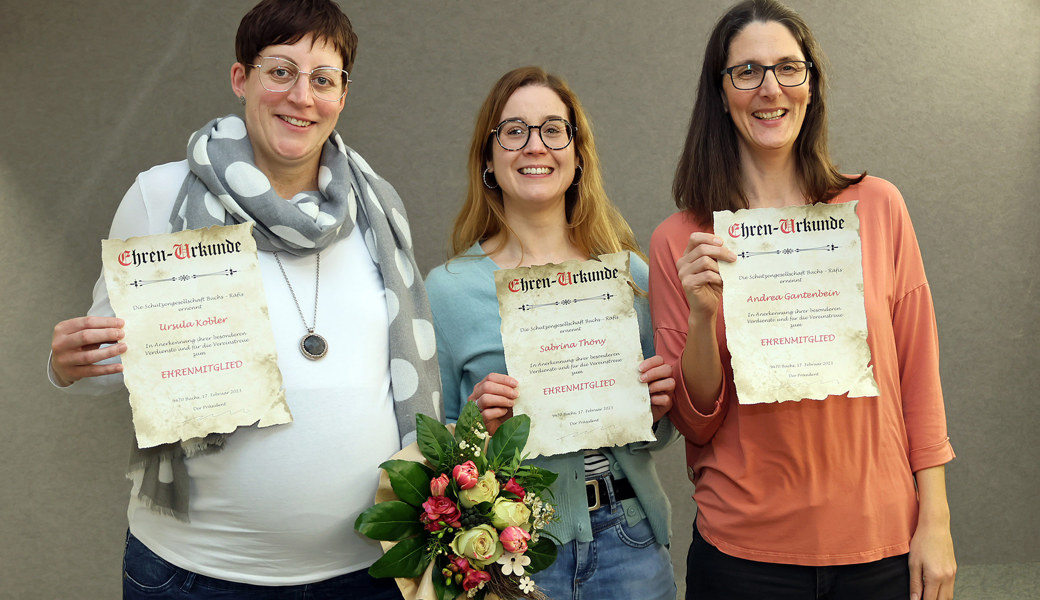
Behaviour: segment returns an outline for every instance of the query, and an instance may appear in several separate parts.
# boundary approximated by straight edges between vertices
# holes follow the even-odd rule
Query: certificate
[[[534,457],[654,440],[648,386],[640,381],[637,367],[642,359],[638,322],[633,303],[634,294],[629,271],[629,252],[603,255],[596,259],[497,271],[495,275],[507,372],[521,383],[513,413],[530,415],[531,429],[526,449]]]
[[[114,313],[125,321],[124,381],[129,392],[137,441],[141,448],[233,431],[237,426],[282,424],[292,421],[285,397],[258,264],[255,242],[251,234],[251,223],[101,242],[106,285]]]
[[[720,261],[727,343],[731,356],[736,391],[740,404],[750,404],[824,398],[846,394],[850,397],[878,396],[879,392],[871,368],[864,303],[862,261],[857,202],[807,206],[714,212],[715,235],[739,256],[735,263]]]

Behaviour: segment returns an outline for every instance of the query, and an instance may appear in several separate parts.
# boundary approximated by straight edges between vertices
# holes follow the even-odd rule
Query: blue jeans
[[[895,556],[868,563],[818,567],[751,561],[726,555],[703,539],[694,525],[693,539],[687,561],[687,600],[906,600],[909,596],[909,578],[908,555]]]
[[[557,560],[550,567],[532,576],[535,582],[551,600],[675,600],[676,590],[673,568],[667,548],[656,541],[648,520],[644,519],[633,527],[629,527],[621,503],[614,500],[613,490],[608,490],[609,506],[605,500],[603,507],[590,513],[594,541],[586,543],[573,540],[558,548]]]
[[[397,584],[391,579],[374,579],[363,570],[311,584],[287,586],[260,586],[231,582],[200,575],[173,565],[155,554],[128,532],[123,567],[123,600],[327,600],[351,598],[378,600],[402,600]]]

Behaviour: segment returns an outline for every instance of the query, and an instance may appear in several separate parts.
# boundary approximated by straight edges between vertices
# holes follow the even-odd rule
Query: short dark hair
[[[348,18],[334,1],[328,0],[263,0],[247,13],[240,22],[236,37],[236,59],[243,64],[252,64],[263,48],[272,45],[295,43],[310,33],[316,41],[324,41],[332,45],[343,58],[343,69],[350,72],[356,56],[357,37]]]
[[[827,201],[849,186],[861,181],[865,174],[850,178],[841,174],[830,158],[827,137],[826,96],[826,61],[813,33],[801,16],[776,0],[747,0],[734,6],[720,18],[712,32],[705,50],[696,99],[683,152],[680,158],[673,184],[673,194],[677,207],[692,211],[703,223],[711,223],[713,211],[747,208],[747,200],[741,181],[738,135],[724,105],[723,72],[732,40],[750,23],[778,22],[788,29],[799,45],[806,60],[813,64],[809,77],[811,100],[795,145],[797,165],[809,200],[814,203]]]

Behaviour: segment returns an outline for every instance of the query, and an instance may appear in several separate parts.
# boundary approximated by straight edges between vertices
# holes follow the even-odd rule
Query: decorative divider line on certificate
[[[807,248],[788,248],[769,251],[743,251],[737,254],[738,257],[743,258],[771,255],[783,255],[814,251],[828,251],[832,252],[840,248],[840,246],[832,244],[822,246]]]
[[[604,293],[599,295],[584,298],[568,299],[564,299],[557,301],[531,305],[529,304],[525,304],[518,307],[518,310],[527,311],[552,306],[566,306],[575,303],[584,302],[594,300],[609,300],[617,296],[609,293]]]
[[[228,268],[220,271],[200,274],[186,274],[172,277],[157,279],[143,280],[137,279],[127,284],[136,287],[141,287],[158,283],[180,282],[182,283],[208,277],[221,275],[232,276],[239,272],[232,268]]]

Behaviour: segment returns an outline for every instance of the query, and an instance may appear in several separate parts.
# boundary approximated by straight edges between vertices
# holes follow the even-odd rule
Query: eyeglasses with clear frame
[[[566,148],[571,142],[576,131],[575,127],[565,119],[559,118],[551,118],[546,120],[540,125],[529,125],[521,119],[508,119],[502,122],[488,133],[494,134],[499,146],[508,151],[520,151],[529,143],[531,129],[537,129],[541,140],[545,147],[552,150],[560,150]]]
[[[268,91],[281,93],[288,92],[296,83],[301,74],[307,74],[314,97],[324,101],[337,102],[344,97],[350,80],[347,71],[333,67],[318,67],[311,71],[303,71],[294,63],[288,59],[260,56],[260,64],[247,65],[259,69],[259,73],[261,85]]]
[[[772,71],[779,85],[786,87],[796,87],[805,83],[809,70],[814,64],[809,61],[785,61],[774,65],[744,64],[728,67],[722,71],[722,75],[728,74],[734,87],[740,90],[753,90],[761,86],[764,81],[766,72]]]

